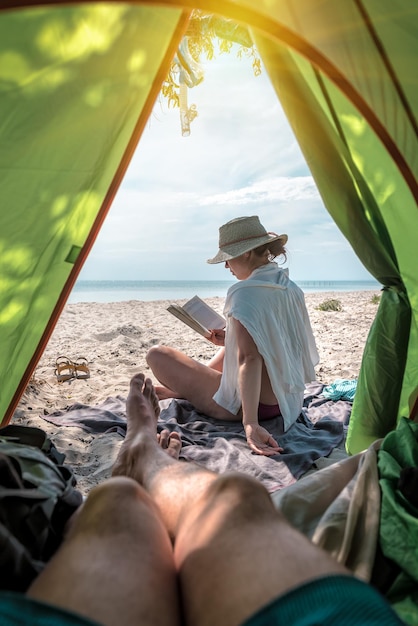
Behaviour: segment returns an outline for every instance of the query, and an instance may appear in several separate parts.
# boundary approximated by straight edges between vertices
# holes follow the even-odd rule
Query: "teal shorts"
[[[242,626],[275,626],[279,625],[294,626],[359,626],[405,626],[381,594],[369,585],[351,576],[333,575],[314,580],[292,590],[281,596],[263,608],[245,622]]]
[[[0,622],[1,626],[100,626],[100,624],[66,610],[35,600],[19,593],[7,592],[0,592]]]
[[[281,596],[248,619],[243,626],[273,626],[277,625],[294,626],[359,626],[405,626],[381,595],[370,586],[350,576],[329,576],[305,584]],[[65,610],[32,599],[17,593],[0,592],[0,626],[101,626],[98,623]]]

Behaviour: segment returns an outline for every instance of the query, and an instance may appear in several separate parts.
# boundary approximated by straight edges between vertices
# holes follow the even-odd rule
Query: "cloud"
[[[318,198],[319,194],[312,177],[280,177],[276,178],[259,181],[251,185],[236,189],[231,190],[222,194],[217,194],[203,198],[201,201],[202,206],[214,204],[226,205],[230,204],[239,205],[245,205],[262,202],[288,202],[294,200],[298,200]]]
[[[152,280],[171,279],[220,280],[231,278],[221,266],[207,265],[205,261],[216,253],[219,225],[238,216],[258,214],[266,229],[289,234],[289,264],[291,275],[301,280],[341,278],[362,275],[369,278],[325,209],[312,177],[275,94],[265,71],[255,78],[249,60],[238,61],[233,55],[224,55],[215,62],[205,63],[205,81],[189,93],[189,103],[196,102],[199,115],[192,123],[190,137],[181,137],[178,109],[168,109],[164,102],[157,102],[122,184],[82,273],[83,279],[133,279]]]

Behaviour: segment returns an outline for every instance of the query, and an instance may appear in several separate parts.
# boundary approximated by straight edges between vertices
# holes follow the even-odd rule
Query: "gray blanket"
[[[324,385],[318,383],[312,383],[306,386],[304,408],[296,423],[284,434],[281,417],[267,420],[262,423],[280,443],[284,450],[279,456],[265,457],[254,454],[248,448],[241,423],[216,420],[197,412],[190,403],[180,400],[173,400],[166,409],[162,410],[158,423],[158,430],[165,428],[180,433],[183,444],[181,458],[198,463],[217,473],[234,470],[246,473],[259,480],[272,492],[292,484],[306,472],[318,458],[328,456],[334,448],[342,445],[351,410],[351,401],[331,401],[320,395]],[[126,433],[126,411],[124,397],[110,397],[99,406],[75,404],[62,411],[42,416],[45,420],[60,426],[77,426],[92,434],[116,432],[124,437]]]

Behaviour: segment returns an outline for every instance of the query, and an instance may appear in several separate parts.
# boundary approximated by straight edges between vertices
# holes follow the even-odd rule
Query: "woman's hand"
[[[209,330],[210,334],[209,341],[210,341],[215,345],[220,346],[224,346],[225,344],[225,330],[223,329],[211,329]]]
[[[260,455],[271,456],[276,455],[283,451],[271,434],[264,428],[257,423],[249,423],[244,426],[247,442],[252,451]]]

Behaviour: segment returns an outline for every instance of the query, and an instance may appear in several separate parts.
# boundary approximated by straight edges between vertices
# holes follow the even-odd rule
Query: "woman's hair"
[[[258,247],[253,249],[254,253],[259,257],[266,257],[266,260],[270,261],[280,256],[283,256],[285,262],[287,259],[286,248],[282,245],[279,250],[276,254],[272,254],[270,251],[268,242]]]

